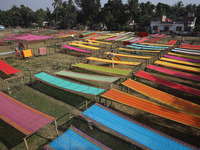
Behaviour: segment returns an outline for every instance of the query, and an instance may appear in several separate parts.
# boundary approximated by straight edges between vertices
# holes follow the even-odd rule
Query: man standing
[[[110,60],[114,60],[114,54],[112,49],[111,52],[109,54]],[[114,63],[112,63],[112,68],[114,68]]]
[[[74,36],[73,32],[71,35],[72,41],[74,37]]]

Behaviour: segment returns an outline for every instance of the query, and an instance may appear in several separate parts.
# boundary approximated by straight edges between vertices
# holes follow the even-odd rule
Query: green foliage
[[[196,23],[197,26],[200,25],[200,5],[190,4],[184,5],[182,1],[178,1],[178,2],[171,6],[160,2],[156,5],[155,5],[148,1],[145,3],[139,3],[139,0],[127,0],[127,4],[123,4],[121,0],[108,0],[102,8],[101,5],[100,0],[70,0],[66,1],[58,0],[53,0],[52,5],[55,11],[51,12],[48,7],[46,10],[39,9],[34,12],[29,8],[22,5],[18,7],[14,5],[9,10],[5,11],[0,10],[0,23],[7,27],[14,27],[18,26],[25,27],[31,27],[33,22],[34,23],[42,27],[42,22],[47,21],[49,22],[51,26],[55,25],[65,29],[66,28],[72,28],[78,25],[88,26],[90,30],[93,29],[93,25],[102,23],[105,24],[108,30],[117,30],[128,29],[133,30],[129,27],[130,23],[135,23],[141,27],[145,26],[149,26],[151,21],[152,17],[160,17],[165,14],[169,19],[178,19],[178,18],[194,14],[197,18]],[[195,28],[198,29],[198,27]]]
[[[119,30],[119,26],[123,26],[126,22],[127,20],[127,16],[125,15],[126,11],[125,7],[121,0],[108,0],[108,3],[105,4],[101,11],[101,19],[103,23],[104,21],[108,29],[109,30]]]
[[[61,13],[61,21],[60,19],[61,28],[73,28],[75,25],[77,16],[78,12],[77,14],[77,9],[72,0],[67,1],[69,2],[64,2],[62,7],[63,7],[61,11],[60,9]]]
[[[198,24],[197,26],[196,24],[194,31],[199,32],[200,32],[200,24]]]
[[[99,23],[99,15],[101,6],[100,1],[101,0],[75,0],[75,1],[77,5],[81,10],[79,14],[79,16],[80,22],[81,22],[86,25],[91,27],[93,24],[98,23]]]
[[[130,24],[125,24],[127,25],[122,26],[123,31],[128,31],[132,32],[135,31],[134,27],[129,25]]]
[[[47,14],[47,11],[45,11],[42,9],[38,9],[35,13],[36,24],[37,22],[39,26],[42,26],[42,24],[45,20],[47,17],[46,18]]]

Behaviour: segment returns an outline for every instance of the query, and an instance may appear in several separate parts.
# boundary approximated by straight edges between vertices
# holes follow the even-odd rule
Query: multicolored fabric
[[[187,66],[185,65],[181,65],[174,63],[163,61],[158,60],[154,62],[156,63],[154,64],[165,66],[172,68],[179,69],[179,70],[183,70],[193,72],[200,73],[200,68],[196,67]]]
[[[93,57],[88,57],[84,59],[90,60],[102,62],[107,63],[111,63],[123,65],[131,65],[136,66],[141,64],[141,62],[137,62],[123,61],[118,61],[112,60],[104,59]]]
[[[186,61],[196,63],[200,63],[200,60],[191,59],[187,58],[174,56],[170,55],[164,55],[164,57],[170,58],[178,60]]]
[[[165,150],[169,150],[169,148],[174,149],[192,150],[194,147],[187,144],[160,132],[153,129],[137,122],[126,117],[98,104],[95,104],[85,111],[83,112],[81,116],[101,126],[103,126],[111,130],[111,132],[117,135],[122,138],[126,139],[128,141],[137,145],[143,149]]]
[[[87,50],[80,49],[66,45],[62,45],[62,47],[72,50],[81,52],[90,53],[91,53],[91,51],[87,51]]]
[[[198,60],[200,61],[200,57],[199,56],[195,56],[187,55],[176,53],[169,52],[166,54],[180,57],[191,59]]]
[[[178,84],[178,83],[167,80],[164,79],[156,76],[150,73],[145,72],[141,70],[134,74],[135,76],[143,78],[148,80],[153,81],[166,86],[179,90],[185,92],[198,96],[200,96],[200,90],[195,89],[181,84]]]
[[[122,84],[129,87],[134,90],[146,96],[156,100],[160,102],[171,106],[180,110],[182,110],[188,113],[193,113],[194,115],[198,115],[200,118],[200,111],[199,113],[200,107],[200,105],[198,105],[196,104],[175,96],[159,90],[141,83],[130,79],[129,79],[122,83]],[[161,80],[160,78],[156,78],[158,79],[158,83],[160,81],[162,81],[166,83],[172,83],[165,80]],[[192,90],[198,95],[200,95],[200,91],[196,90]],[[146,76],[149,74],[145,74]],[[140,72],[139,74],[141,74]],[[187,89],[188,91],[188,88]]]
[[[114,53],[114,56],[123,57],[134,58],[143,59],[147,59],[147,60],[152,58],[153,57],[145,56],[140,56],[132,55],[128,55],[116,53]],[[109,55],[110,52],[106,52],[103,54]]]
[[[39,56],[40,55],[46,55],[47,53],[47,48],[46,47],[42,47],[38,49]]]
[[[130,49],[124,48],[119,48],[118,50],[124,51],[135,52],[141,52],[154,53],[159,53],[162,51],[154,50],[137,50],[132,48],[131,45],[125,45],[128,47],[130,46]]]
[[[180,123],[200,129],[200,123],[199,125],[200,118],[200,117],[199,117],[185,113],[181,111],[173,110],[175,109],[170,109],[167,107],[165,107],[154,102],[149,101],[135,96],[118,90],[111,88],[113,89],[111,89],[102,95],[100,96],[123,104],[145,111],[146,112],[147,112],[169,119]],[[123,85],[129,88],[131,88],[132,83],[130,84],[126,82],[124,82]]]
[[[94,139],[85,134],[79,130],[72,126],[68,129],[68,130],[61,135],[49,144],[44,147],[47,150],[53,150],[51,149],[58,150],[103,150],[112,150]]]
[[[101,49],[99,47],[95,47],[81,44],[71,43],[69,44],[71,45],[81,47],[87,48],[88,49],[97,50]]]
[[[20,131],[26,135],[29,135],[35,132],[39,129],[45,126],[54,120],[57,119],[33,108],[18,101],[11,97],[0,91],[0,118],[12,126]]]
[[[24,59],[25,58],[33,56],[32,49],[27,49],[29,50],[23,50],[22,52],[23,54]]]
[[[4,73],[8,75],[13,74],[20,72],[20,71],[8,64],[2,60],[0,58],[0,70],[4,72]]]
[[[76,67],[83,68],[89,70],[98,71],[108,73],[122,75],[128,76],[126,75],[128,75],[133,71],[129,69],[125,69],[115,68],[105,67],[93,65],[88,64],[78,63],[79,64],[75,64],[71,66]]]
[[[147,66],[146,67],[146,68],[151,69],[155,71],[156,71],[170,75],[174,76],[175,77],[179,77],[185,79],[187,79],[195,81],[200,81],[200,76],[198,75],[193,74],[179,71],[174,70],[161,67],[153,65],[149,65]]]
[[[119,79],[119,77],[105,76],[96,75],[92,74],[88,74],[75,72],[64,70],[62,71],[57,72],[54,74],[61,76],[69,77],[73,78],[77,78],[81,79],[90,80],[102,82],[110,82],[110,83],[114,82]]]
[[[105,89],[103,89],[99,88],[86,85],[80,84],[73,82],[62,79],[48,74],[44,72],[42,72],[33,76],[36,78],[36,79],[51,85],[62,89],[65,90],[73,92],[77,92],[83,94],[97,95],[105,91]]]
[[[176,59],[172,58],[173,57],[167,58],[169,57],[165,58],[167,57],[161,57],[160,60],[168,62],[177,63],[178,64],[192,66],[196,67],[200,67],[200,63],[197,63],[183,60],[182,58],[182,60],[178,59],[180,60]]]

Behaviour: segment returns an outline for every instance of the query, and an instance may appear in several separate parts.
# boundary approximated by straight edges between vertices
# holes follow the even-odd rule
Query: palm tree
[[[53,9],[60,8],[62,7],[62,0],[54,0],[54,3],[53,1],[52,6],[55,8]]]
[[[11,13],[14,17],[16,14],[17,16],[21,16],[20,11],[20,9],[15,5],[13,5],[11,9]]]
[[[56,11],[56,18],[55,21],[56,19],[55,25],[56,27],[57,21],[57,13],[60,11],[58,10],[62,8],[62,0],[54,0],[54,2],[52,4],[53,8],[54,6],[54,11]]]

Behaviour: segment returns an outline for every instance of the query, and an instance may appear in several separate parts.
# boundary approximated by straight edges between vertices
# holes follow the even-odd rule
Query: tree
[[[149,2],[143,3],[141,3],[140,6],[140,11],[139,20],[139,24],[142,26],[146,26],[150,25],[151,19],[151,17],[155,16],[154,15],[154,11],[155,7],[152,3],[148,1]]]
[[[47,17],[46,18],[47,12],[45,11],[41,8],[39,9],[35,12],[35,19],[37,24],[38,22],[39,26],[40,26],[44,25],[42,23],[47,20],[45,20]]]
[[[29,27],[32,23],[32,22],[34,19],[34,12],[28,7],[23,6],[25,5],[21,5],[20,8],[20,12],[22,19],[21,26],[25,27]]]
[[[51,12],[47,6],[46,14],[46,18],[44,19],[50,23],[53,21],[53,17]]]
[[[58,15],[59,17],[58,13],[60,13],[60,9],[62,8],[62,0],[54,0],[54,3],[53,1],[52,5],[54,8],[54,12],[53,13],[55,17],[55,25],[54,25],[56,29],[56,26],[59,20],[59,19]]]
[[[186,4],[185,11],[186,9],[186,13],[187,17],[189,15],[195,14],[196,10],[196,5],[194,4],[188,4],[187,6]]]
[[[69,28],[72,28],[75,24],[78,12],[77,13],[77,9],[76,6],[75,6],[73,1],[71,0],[67,1],[69,2],[64,2],[63,4],[63,8],[61,10],[62,18],[61,23],[61,27],[63,28],[67,28],[65,27]]]
[[[13,20],[10,10],[6,11],[1,11],[0,9],[0,24],[6,26],[13,26],[13,21],[12,18]]]
[[[13,5],[9,11],[8,11],[11,16],[12,20],[12,23],[11,21],[10,26],[17,26],[21,25],[22,20],[22,16],[20,11],[20,7],[19,9],[16,5]]]
[[[127,3],[129,13],[129,17],[130,21],[134,21],[133,20],[137,22],[138,22],[139,9],[139,5],[138,0],[128,0]]]
[[[81,10],[81,12],[79,14],[82,18],[83,19],[79,20],[80,21],[84,24],[90,26],[91,28],[94,23],[99,23],[99,14],[101,6],[100,1],[101,0],[75,0],[75,1],[77,5]]]
[[[196,7],[195,12],[195,17],[197,18],[196,21],[195,31],[196,31],[200,32],[200,4]]]
[[[58,8],[62,8],[62,0],[54,0],[54,3],[53,1],[52,5],[54,8],[54,9]]]
[[[127,18],[125,6],[122,2],[122,0],[108,0],[108,1],[104,6],[104,8],[102,8],[101,18],[106,25],[109,31],[110,30],[120,30],[123,25],[127,22]]]
[[[169,14],[170,12],[171,14],[170,10],[170,6],[166,4],[161,3],[159,2],[156,6],[155,16],[159,17],[164,15],[168,16]]]
[[[184,16],[186,16],[186,10],[182,1],[178,1],[177,3],[172,6],[172,13],[176,16],[173,16],[173,19],[175,19],[175,17],[178,18]]]

